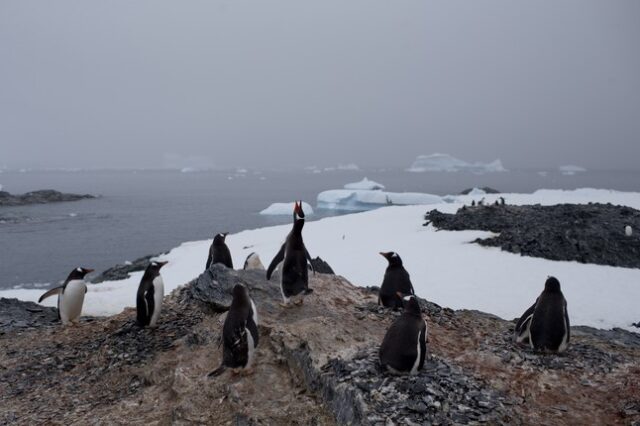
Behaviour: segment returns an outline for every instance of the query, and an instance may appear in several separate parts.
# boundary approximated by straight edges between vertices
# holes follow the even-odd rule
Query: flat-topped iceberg
[[[369,180],[365,176],[360,182],[349,183],[343,186],[345,189],[360,190],[381,190],[385,189],[385,186],[379,183]]]
[[[574,175],[577,173],[585,172],[588,171],[584,168],[579,166],[571,165],[565,165],[559,167],[559,171],[564,175]]]
[[[419,155],[408,170],[409,172],[451,172],[466,171],[476,173],[501,172],[506,171],[499,159],[489,163],[480,163],[482,162],[469,163],[454,157],[448,154],[435,153],[430,155]]]
[[[317,197],[317,207],[321,209],[325,209],[349,211],[363,211],[391,205],[413,205],[436,204],[444,202],[440,196],[430,194],[409,192],[399,193],[389,192],[378,190],[362,190],[336,189],[321,192]]]
[[[258,214],[265,215],[292,215],[294,202],[287,203],[274,203],[265,209]],[[302,202],[303,210],[305,214],[309,215],[314,213],[312,207],[307,202]]]

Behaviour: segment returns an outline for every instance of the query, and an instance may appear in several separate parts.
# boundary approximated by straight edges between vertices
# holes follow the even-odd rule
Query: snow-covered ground
[[[337,273],[362,286],[380,285],[387,263],[377,252],[394,250],[400,254],[419,295],[446,307],[474,309],[492,313],[507,319],[518,317],[535,299],[542,289],[548,275],[554,275],[560,280],[568,305],[571,323],[575,325],[588,325],[601,328],[619,327],[632,330],[631,323],[640,321],[640,270],[525,257],[469,243],[477,238],[491,235],[480,231],[436,231],[431,227],[422,227],[424,213],[433,207],[445,212],[454,212],[464,203],[468,204],[479,196],[459,196],[459,202],[425,206],[387,207],[363,213],[329,218],[307,223],[303,232],[307,246],[312,256],[322,256]],[[626,193],[604,190],[583,189],[574,191],[541,190],[531,194],[494,194],[482,195],[489,203],[503,195],[510,204],[542,204],[608,202],[640,209],[640,193]],[[134,306],[137,287],[143,272],[138,272],[127,280],[91,285],[85,300],[83,314],[88,315],[107,315],[119,312],[126,306]],[[167,292],[198,276],[203,270],[211,240],[184,243],[161,258],[170,262],[162,271]],[[286,225],[244,231],[227,237],[235,265],[242,265],[247,255],[255,250],[266,265],[274,256],[291,227]],[[35,302],[43,290],[21,290],[0,291],[0,297],[16,297]],[[55,306],[55,297],[45,301],[48,306]]]
[[[493,172],[502,172],[507,171],[502,165],[501,160],[497,159],[489,163],[484,163],[478,162],[470,163],[447,154],[437,153],[427,155],[419,155],[407,171],[413,172],[452,172],[465,171],[479,174]]]

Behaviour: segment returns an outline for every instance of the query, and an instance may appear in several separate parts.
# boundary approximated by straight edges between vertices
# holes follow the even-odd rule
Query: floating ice
[[[588,171],[584,168],[579,166],[571,165],[565,165],[559,167],[559,171],[564,175],[570,176],[579,173],[585,172]]]
[[[379,190],[357,190],[339,189],[337,190],[330,190],[321,192],[317,197],[317,208],[347,211],[362,211],[369,210],[389,205],[419,205],[443,203],[442,197],[430,194],[405,192],[406,193],[399,193],[387,192]]]
[[[265,209],[260,212],[261,215],[293,215],[293,210],[294,202],[287,203],[274,203]],[[304,202],[302,204],[304,213],[308,215],[313,214],[313,209],[308,203]]]
[[[419,155],[408,170],[409,172],[451,172],[466,171],[475,173],[502,172],[506,171],[499,159],[489,163],[485,163],[477,162],[472,164],[454,157],[448,154],[435,153],[430,155]]]
[[[385,186],[376,182],[369,180],[366,176],[361,181],[353,183],[349,183],[343,186],[345,189],[364,190],[381,190],[385,189]]]

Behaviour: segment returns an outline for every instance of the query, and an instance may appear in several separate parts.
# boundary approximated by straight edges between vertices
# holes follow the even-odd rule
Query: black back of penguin
[[[149,325],[155,309],[156,300],[155,295],[154,279],[160,275],[160,270],[167,262],[152,261],[146,269],[139,285],[136,297],[136,306],[137,314],[136,321],[139,326],[144,327]]]
[[[241,285],[235,285],[233,289],[233,300],[223,326],[223,366],[231,368],[245,368],[250,361],[250,353],[258,344],[259,338],[257,324],[257,312],[254,311],[255,307],[252,303],[247,288]],[[251,338],[253,347],[250,347],[249,334]]]
[[[560,283],[555,277],[549,277],[545,284],[545,289],[538,298],[534,309],[529,328],[529,335],[531,347],[537,350],[543,351],[560,352],[567,348],[570,337],[570,327],[567,308],[567,303],[560,288]]]
[[[285,298],[297,295],[301,293],[307,293],[311,292],[308,286],[308,263],[311,259],[309,254],[305,246],[302,236],[302,231],[305,221],[305,216],[303,211],[301,202],[296,202],[294,209],[294,221],[292,230],[288,235],[285,242],[270,264],[267,270],[267,279],[270,279],[273,272],[279,263],[283,261],[282,272],[282,291]]]
[[[424,363],[426,356],[426,346],[427,330],[426,323],[422,316],[419,304],[415,296],[406,296],[404,301],[405,309],[401,316],[397,318],[388,330],[384,338],[379,351],[379,355],[382,366],[394,372],[414,373],[423,368]]]
[[[225,241],[228,233],[218,233],[214,238],[212,243],[210,247],[208,258],[206,264],[206,270],[213,264],[220,263],[233,270],[233,264],[231,254],[229,249]]]
[[[404,267],[400,256],[394,252],[381,252],[380,254],[387,259],[388,264],[379,293],[379,303],[383,306],[395,309],[401,308],[403,304],[402,298],[397,294],[408,295],[414,295],[415,293],[410,278],[409,274]]]

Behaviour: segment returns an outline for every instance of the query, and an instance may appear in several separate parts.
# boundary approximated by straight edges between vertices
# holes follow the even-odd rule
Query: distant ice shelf
[[[265,209],[259,212],[262,215],[292,215],[293,211],[294,201],[287,203],[274,203]],[[314,213],[312,206],[305,202],[302,203],[304,213],[307,215],[310,215]]]

